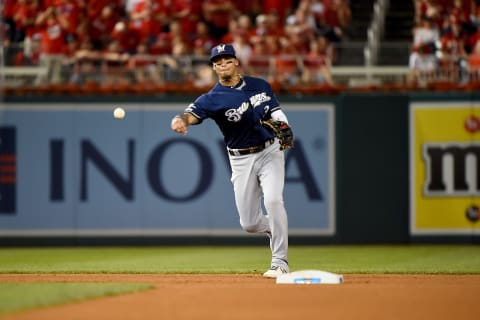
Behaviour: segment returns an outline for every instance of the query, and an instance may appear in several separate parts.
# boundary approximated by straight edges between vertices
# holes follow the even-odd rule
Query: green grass
[[[0,273],[260,273],[269,267],[270,252],[268,247],[258,246],[213,247],[203,246],[183,247],[185,246],[166,247],[83,247],[61,248],[0,248]],[[291,246],[289,254],[291,270],[317,269],[341,273],[379,273],[480,274],[480,246],[470,245],[408,245],[402,246],[374,245],[370,246]]]
[[[233,247],[181,246],[165,247],[92,247],[52,248],[0,248],[0,273],[191,273],[261,273],[269,267],[270,253],[268,246],[237,246]],[[345,274],[353,273],[444,274],[480,274],[480,245],[405,245],[391,246],[383,245],[361,246],[326,246],[291,246],[289,254],[291,270],[315,269]],[[91,298],[147,289],[149,285],[93,283],[0,283],[0,314],[9,312]]]
[[[11,312],[65,303],[68,302],[84,300],[102,296],[109,296],[140,291],[152,288],[152,285],[142,284],[125,284],[103,283],[0,283],[0,315]]]

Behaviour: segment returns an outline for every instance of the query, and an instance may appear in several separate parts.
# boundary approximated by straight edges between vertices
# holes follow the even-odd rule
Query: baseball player
[[[220,44],[211,50],[210,60],[219,82],[207,93],[201,95],[180,114],[174,117],[171,122],[172,131],[186,135],[188,126],[199,124],[207,118],[213,119],[223,134],[232,170],[231,180],[234,188],[236,206],[239,214],[241,227],[248,233],[263,233],[269,237],[272,256],[270,269],[264,273],[264,277],[275,278],[281,274],[289,272],[288,257],[288,223],[286,210],[284,206],[283,195],[285,172],[284,150],[293,145],[293,136],[286,116],[280,108],[279,103],[273,93],[270,85],[263,79],[238,74],[239,63],[232,44]],[[262,211],[262,196],[266,213]]]

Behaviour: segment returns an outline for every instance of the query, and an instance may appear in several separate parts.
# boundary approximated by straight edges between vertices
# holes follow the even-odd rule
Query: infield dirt
[[[208,320],[215,319],[286,319],[290,320],[301,319],[362,319],[423,319],[448,320],[478,319],[480,291],[480,275],[344,275],[345,283],[338,285],[276,285],[275,280],[263,278],[259,275],[220,275],[110,274],[76,274],[72,275],[50,274],[0,274],[0,282],[85,282],[146,283],[155,285],[154,289],[126,295],[107,297],[15,313],[0,318],[11,320],[33,319],[37,320],[108,319],[190,319]]]

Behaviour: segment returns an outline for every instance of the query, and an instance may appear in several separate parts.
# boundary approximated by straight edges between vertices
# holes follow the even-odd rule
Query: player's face
[[[213,61],[213,68],[214,70],[220,78],[230,78],[237,73],[236,66],[237,68],[238,63],[237,59],[236,59],[232,57],[221,57]]]

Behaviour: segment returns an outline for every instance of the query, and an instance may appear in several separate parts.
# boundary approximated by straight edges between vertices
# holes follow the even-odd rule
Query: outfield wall
[[[152,97],[148,99],[131,96],[106,98],[64,98],[44,97],[11,99],[0,107],[0,241],[4,244],[27,243],[48,239],[90,239],[89,243],[100,243],[105,239],[120,243],[127,239],[175,239],[193,237],[197,239],[239,239],[253,239],[240,229],[234,203],[227,156],[218,130],[212,121],[190,128],[187,138],[176,134],[169,129],[171,117],[182,110],[193,98]],[[286,153],[286,176],[285,197],[292,243],[404,243],[422,241],[449,241],[478,242],[480,224],[466,219],[465,210],[473,205],[479,206],[479,161],[478,146],[480,131],[464,130],[464,121],[471,115],[480,116],[480,98],[473,94],[449,95],[417,94],[363,93],[324,97],[279,97],[296,133],[296,147]],[[446,147],[444,163],[436,181],[445,182],[438,192],[425,192],[424,185],[432,180],[425,175],[432,163],[418,152],[425,145]],[[126,120],[114,120],[111,112],[118,105],[128,110]],[[448,149],[452,143],[464,151],[459,159]],[[438,108],[447,112],[447,116],[435,116]],[[422,115],[419,110],[429,110],[430,114]],[[450,122],[449,114],[455,114]]]

